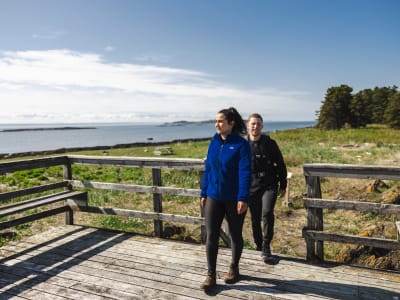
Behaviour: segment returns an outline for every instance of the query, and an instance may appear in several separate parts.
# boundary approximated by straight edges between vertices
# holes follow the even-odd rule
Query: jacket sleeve
[[[208,183],[210,168],[210,162],[209,157],[210,145],[209,147],[205,163],[205,166],[203,175],[201,183],[201,186],[200,197],[207,197],[207,193]]]
[[[279,181],[280,189],[286,189],[287,183],[287,168],[281,152],[278,145],[277,145],[276,141],[272,140],[271,140],[273,148],[274,162],[276,164],[275,168],[279,177]]]
[[[239,167],[238,172],[239,170],[239,182],[238,201],[248,202],[248,199],[250,191],[252,177],[251,166],[251,147],[248,141],[244,140],[243,144],[240,151]]]

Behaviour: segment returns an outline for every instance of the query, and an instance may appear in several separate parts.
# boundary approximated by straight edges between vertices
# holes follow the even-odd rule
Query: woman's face
[[[251,117],[248,122],[247,125],[248,131],[251,136],[256,137],[260,136],[262,132],[263,127],[263,123],[259,118]]]
[[[232,132],[232,129],[234,125],[234,122],[229,123],[225,117],[225,115],[221,113],[218,113],[216,117],[215,124],[215,126],[217,133],[223,136],[225,136]]]

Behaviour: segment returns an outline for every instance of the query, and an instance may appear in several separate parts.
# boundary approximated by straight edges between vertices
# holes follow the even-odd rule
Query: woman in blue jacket
[[[210,143],[205,164],[205,169],[201,187],[200,201],[205,210],[205,223],[207,235],[206,242],[206,251],[208,271],[205,281],[201,284],[201,288],[207,291],[216,285],[216,267],[218,248],[218,243],[221,226],[224,216],[227,220],[231,237],[232,259],[229,270],[225,277],[225,283],[236,283],[239,279],[239,261],[242,253],[243,245],[242,229],[246,210],[248,205],[248,199],[251,182],[251,148],[249,142],[239,134],[246,134],[246,125],[241,116],[234,107],[218,111],[215,122],[216,133]]]

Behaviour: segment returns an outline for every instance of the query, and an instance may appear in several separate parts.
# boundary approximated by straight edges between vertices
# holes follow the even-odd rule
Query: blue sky
[[[329,87],[347,84],[357,91],[378,86],[400,86],[400,17],[400,1],[394,0],[200,0],[72,0],[44,1],[0,0],[0,123],[107,122],[154,122],[213,119],[220,109],[235,106],[244,117],[254,112],[260,112],[266,121],[287,120],[314,120]]]

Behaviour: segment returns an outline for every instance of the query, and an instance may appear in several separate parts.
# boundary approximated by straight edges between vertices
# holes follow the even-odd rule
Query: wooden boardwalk
[[[0,299],[176,299],[391,299],[400,298],[400,274],[346,266],[323,265],[319,266],[309,264],[302,260],[281,256],[275,265],[263,264],[258,251],[244,250],[240,266],[242,280],[232,285],[225,284],[222,279],[230,261],[230,249],[221,248],[218,260],[218,287],[210,294],[206,294],[198,287],[206,274],[205,246],[124,233],[109,231],[86,227],[66,225],[57,227],[51,230],[8,245],[0,248]]]

